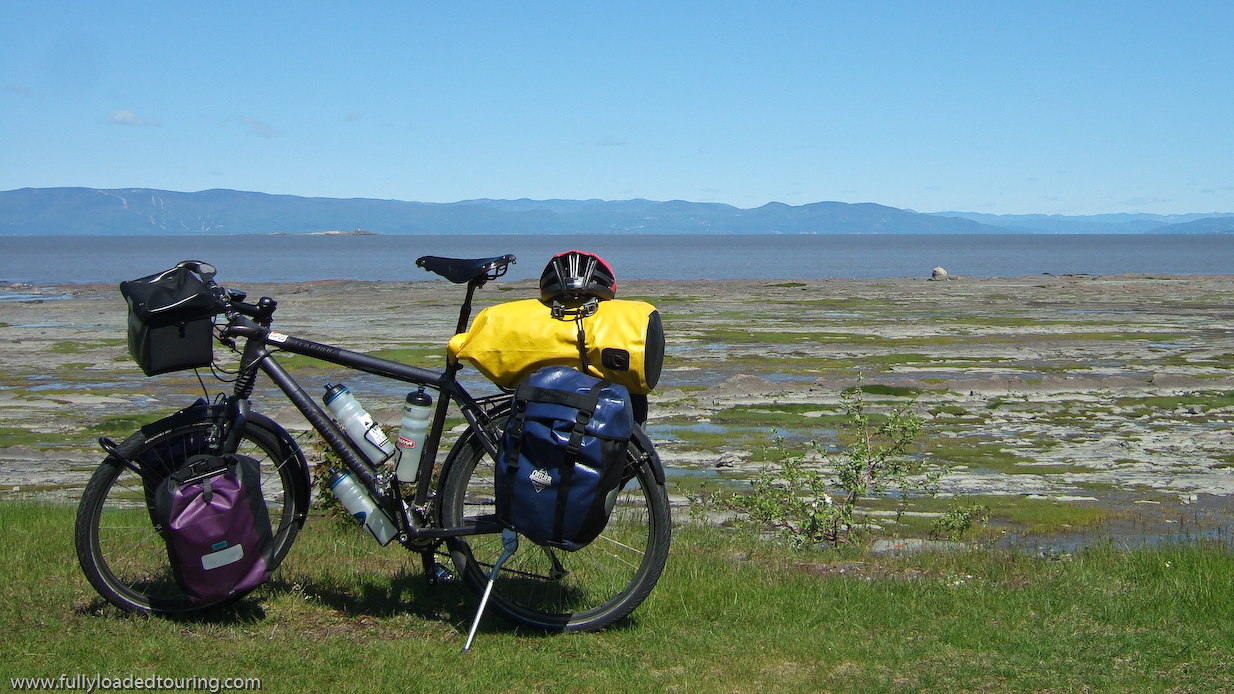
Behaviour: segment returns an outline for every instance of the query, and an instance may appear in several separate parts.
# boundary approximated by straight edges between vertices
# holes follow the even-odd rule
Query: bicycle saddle
[[[417,266],[439,275],[453,283],[467,283],[481,278],[485,281],[497,278],[505,274],[508,265],[516,262],[516,256],[507,254],[499,257],[476,259],[457,259],[432,256],[422,256],[415,261]]]

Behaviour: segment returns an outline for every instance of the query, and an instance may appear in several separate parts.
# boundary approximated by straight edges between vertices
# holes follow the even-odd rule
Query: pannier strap
[[[534,402],[560,405],[581,410],[587,410],[591,415],[598,405],[599,397],[599,389],[612,384],[607,381],[601,381],[587,393],[581,393],[536,387],[525,381],[517,387],[515,394],[515,401]]]
[[[568,493],[578,456],[586,430],[586,425],[591,419],[598,405],[601,389],[611,384],[605,381],[600,381],[592,386],[587,393],[589,407],[579,409],[563,459],[560,482],[557,495],[552,540],[556,543],[561,543],[563,539],[565,516],[568,504]]]

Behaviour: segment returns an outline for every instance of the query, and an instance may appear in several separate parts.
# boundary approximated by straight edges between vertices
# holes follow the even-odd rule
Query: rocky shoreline
[[[836,441],[839,393],[860,380],[873,401],[888,403],[915,396],[917,410],[927,421],[920,453],[949,468],[944,493],[1115,505],[1152,504],[1223,510],[1234,494],[1234,276],[1117,276],[1053,277],[774,281],[622,282],[621,297],[648,299],[662,311],[669,347],[663,378],[652,399],[650,430],[680,489],[699,479],[738,480],[760,467],[759,452],[773,430],[793,441]],[[124,345],[125,306],[114,286],[52,287],[9,286],[0,291],[0,324],[6,345],[0,393],[0,495],[33,494],[72,499],[100,457],[93,438],[120,435],[202,394],[191,372],[145,379],[127,357]],[[425,365],[440,367],[463,291],[444,282],[327,282],[241,286],[253,297],[270,294],[281,302],[275,323],[285,332]],[[368,406],[384,421],[397,421],[398,386],[362,379],[356,380]],[[258,406],[294,431],[306,429],[298,413],[268,390],[258,392]],[[481,291],[477,305],[534,296],[533,283],[497,282]],[[306,387],[339,371],[306,364]]]

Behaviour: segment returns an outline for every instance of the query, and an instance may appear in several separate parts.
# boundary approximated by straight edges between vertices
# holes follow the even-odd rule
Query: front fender
[[[165,432],[205,422],[217,423],[226,413],[226,406],[222,404],[211,405],[205,399],[198,399],[194,404],[162,419],[143,426],[139,432],[125,441],[118,452],[125,455],[130,455],[147,440]],[[296,495],[297,508],[308,509],[311,493],[310,475],[307,462],[298,444],[286,430],[273,420],[259,413],[249,412],[246,418],[246,426],[255,426],[266,431],[275,438],[279,447],[278,456],[284,465],[290,465],[303,480],[305,484],[295,485],[293,490]],[[155,471],[164,476],[172,471]],[[218,451],[207,451],[214,454]]]
[[[285,464],[293,466],[294,470],[303,479],[304,483],[295,487],[297,508],[304,509],[309,509],[312,484],[308,465],[301,449],[292,436],[275,421],[261,414],[250,412],[247,418],[249,422],[257,425],[273,434],[278,439],[281,450],[281,456]],[[303,523],[303,519],[298,519]]]

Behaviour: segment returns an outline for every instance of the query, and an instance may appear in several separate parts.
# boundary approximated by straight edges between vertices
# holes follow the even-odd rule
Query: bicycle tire
[[[522,537],[519,550],[505,563],[489,598],[489,605],[511,623],[547,631],[597,631],[625,618],[643,602],[657,583],[667,560],[672,532],[667,490],[654,479],[650,452],[633,439],[627,453],[627,479],[603,534],[587,546],[573,553],[541,547]],[[444,467],[438,510],[441,527],[458,527],[464,518],[495,513],[493,472],[494,462],[482,449],[475,430],[468,430],[451,448]],[[500,534],[451,538],[446,541],[457,572],[472,591],[482,594],[488,581],[487,573],[503,550]]]
[[[81,497],[75,528],[75,543],[79,562],[88,581],[106,601],[126,611],[170,615],[186,613],[238,600],[244,594],[234,594],[210,604],[194,604],[174,579],[164,540],[156,530],[151,515],[153,487],[120,461],[109,457],[97,468]],[[295,462],[300,453],[273,431],[250,420],[237,452],[258,460],[263,491],[274,532],[273,570],[281,563],[295,539],[307,511],[297,499],[307,498],[307,483]],[[193,453],[205,452],[204,442],[215,426],[209,421],[201,421],[147,438],[138,431],[119,444],[118,453],[130,460],[157,461],[171,472]]]

